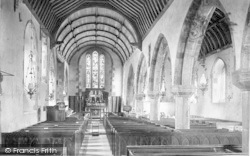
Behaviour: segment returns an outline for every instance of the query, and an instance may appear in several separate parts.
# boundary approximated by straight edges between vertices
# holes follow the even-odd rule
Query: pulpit
[[[47,106],[47,121],[64,121],[66,116],[65,109],[66,106],[65,106],[64,102],[59,102],[54,106]]]

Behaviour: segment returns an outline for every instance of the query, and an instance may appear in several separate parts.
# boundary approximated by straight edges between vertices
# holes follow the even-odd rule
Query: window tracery
[[[86,57],[86,88],[104,88],[105,86],[105,56],[102,54],[100,54],[96,51],[95,51],[91,53],[93,54],[87,54]]]

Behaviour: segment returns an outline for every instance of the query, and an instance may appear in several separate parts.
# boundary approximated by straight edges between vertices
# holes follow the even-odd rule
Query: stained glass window
[[[99,55],[100,54],[96,51],[95,51],[91,54],[87,54],[86,57],[86,88],[104,88],[105,84],[105,57],[103,54]]]
[[[91,55],[89,54],[87,54],[86,59],[86,88],[91,88]]]
[[[92,88],[98,88],[98,65],[99,61],[98,58],[98,54],[95,50],[95,52],[93,52],[92,57]]]
[[[104,64],[105,66],[105,59],[103,54],[101,54],[100,57],[100,88],[104,88],[105,77],[104,72],[105,68]]]

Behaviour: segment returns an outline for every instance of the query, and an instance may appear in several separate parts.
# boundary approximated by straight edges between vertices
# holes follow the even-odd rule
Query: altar
[[[99,90],[90,90],[90,91],[87,98],[86,99],[86,103],[85,112],[89,112],[91,116],[89,117],[96,119],[102,119],[106,111],[106,105],[105,101],[106,101],[103,97],[103,91]]]
[[[102,119],[106,111],[106,104],[104,103],[87,103],[87,106],[85,108],[87,109],[84,111],[89,112],[90,112],[91,118],[94,119]]]

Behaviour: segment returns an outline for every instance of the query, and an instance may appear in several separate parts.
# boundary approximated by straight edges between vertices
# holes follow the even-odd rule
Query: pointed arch
[[[195,61],[197,61],[200,54],[200,51],[204,51],[205,48],[201,49],[202,43],[210,21],[214,13],[217,8],[225,14],[225,10],[222,5],[218,0],[212,1],[193,0],[193,1],[190,7],[183,25],[178,45],[175,64],[174,79],[174,85],[192,85],[192,80]],[[206,41],[207,47],[211,47],[212,50],[215,44],[210,43]],[[231,36],[225,36],[227,37],[232,38]],[[224,19],[229,20],[228,17]],[[215,38],[219,36],[215,36]]]
[[[157,42],[156,42],[152,57],[150,70],[149,73],[149,80],[148,91],[159,91],[159,86],[162,76],[162,70],[165,65],[165,60],[170,60],[170,54],[168,44],[166,39],[164,35],[162,34],[161,33],[158,37]],[[171,64],[169,65],[171,66]],[[171,71],[171,67],[170,68]]]

